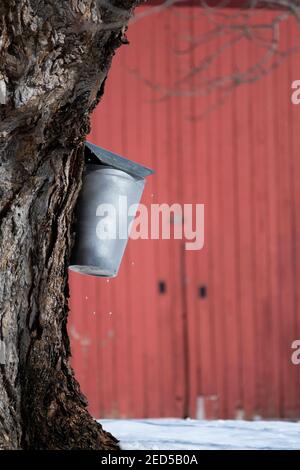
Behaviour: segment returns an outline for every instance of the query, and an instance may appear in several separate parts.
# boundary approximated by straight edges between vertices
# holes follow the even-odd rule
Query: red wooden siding
[[[185,38],[198,35],[211,27],[196,7],[174,7],[157,15],[149,16],[132,25],[129,36],[131,45],[120,50],[115,57],[103,101],[94,113],[91,141],[156,169],[156,175],[149,178],[142,203],[205,203],[205,248],[200,251],[185,251],[183,240],[130,240],[118,278],[109,280],[70,274],[71,308],[70,330],[75,372],[89,401],[92,414],[98,417],[121,417],[194,416],[210,418],[300,417],[300,368],[291,363],[291,343],[300,337],[300,193],[299,128],[300,108],[291,104],[291,82],[300,78],[300,60],[296,55],[288,57],[277,70],[251,85],[244,86],[229,94],[225,103],[199,119],[199,115],[220,97],[217,89],[208,96],[184,94],[199,82],[197,75],[175,87],[175,81],[197,63],[200,57],[214,50],[215,43],[207,43],[187,54],[178,53],[187,45]],[[259,46],[245,40],[222,54],[207,72],[207,77],[235,69],[237,64],[243,69],[256,60],[260,53]],[[300,39],[297,25],[291,20],[281,31],[284,47],[291,46]],[[274,13],[260,11],[258,21],[267,22]],[[166,98],[165,93],[175,88],[183,91]],[[158,282],[165,282],[166,293],[159,293]],[[202,287],[208,294],[204,297],[198,296]]]

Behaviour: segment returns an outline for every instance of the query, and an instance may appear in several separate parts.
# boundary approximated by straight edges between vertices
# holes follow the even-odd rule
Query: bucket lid
[[[100,163],[119,169],[134,176],[144,178],[154,173],[153,170],[127,159],[87,141],[85,143],[85,149],[98,159]]]

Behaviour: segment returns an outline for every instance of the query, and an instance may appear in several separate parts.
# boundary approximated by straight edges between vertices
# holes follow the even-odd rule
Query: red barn
[[[213,54],[220,37],[193,46],[201,35],[211,29],[209,19],[196,7],[174,6],[159,12],[141,9],[129,32],[130,46],[121,48],[114,60],[103,101],[94,114],[90,141],[155,169],[156,174],[148,180],[143,203],[205,203],[205,245],[201,251],[186,251],[182,240],[130,240],[118,278],[109,280],[70,274],[71,298],[71,318],[69,327],[73,351],[73,365],[94,416],[129,418],[153,417],[254,418],[300,418],[300,367],[291,362],[293,340],[300,339],[300,157],[299,107],[291,103],[291,83],[300,78],[300,61],[294,49],[299,48],[299,27],[294,18],[280,23],[280,45],[282,52],[274,69],[253,82],[229,91],[222,100],[218,86],[208,94],[201,93],[197,71],[199,58]],[[260,63],[261,43],[244,38],[225,50],[207,67],[206,77],[225,76],[230,72]],[[261,10],[252,13],[256,24],[270,24],[276,12]]]

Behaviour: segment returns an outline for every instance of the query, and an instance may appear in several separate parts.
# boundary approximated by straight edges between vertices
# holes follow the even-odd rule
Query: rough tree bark
[[[1,0],[0,7],[0,333],[1,342],[6,346],[6,362],[0,365],[0,449],[118,449],[117,441],[90,417],[86,408],[86,402],[75,379],[69,363],[70,349],[66,327],[68,310],[67,267],[72,244],[71,227],[74,206],[80,188],[83,163],[82,143],[89,130],[89,115],[103,93],[105,79],[115,50],[126,41],[125,26],[138,0]]]

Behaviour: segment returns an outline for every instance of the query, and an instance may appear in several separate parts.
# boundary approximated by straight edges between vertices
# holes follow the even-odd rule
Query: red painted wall
[[[277,70],[251,85],[244,86],[230,93],[222,106],[213,107],[220,98],[217,90],[207,96],[190,94],[192,88],[200,89],[197,74],[179,84],[175,82],[199,63],[199,59],[215,49],[213,40],[182,55],[187,45],[186,39],[197,36],[211,27],[195,8],[174,8],[138,21],[130,28],[130,46],[122,48],[115,57],[103,101],[94,113],[91,141],[155,169],[157,175],[149,177],[143,203],[205,203],[205,248],[200,251],[185,251],[181,240],[130,240],[118,278],[109,280],[70,274],[71,310],[70,330],[75,371],[90,404],[90,411],[97,417],[203,416],[208,418],[263,417],[300,417],[300,368],[291,363],[291,342],[300,338],[300,191],[299,128],[300,108],[291,104],[291,82],[300,78],[299,57],[294,55],[287,58]],[[207,73],[207,77],[239,67],[243,68],[257,60],[262,48],[245,40],[221,55]],[[299,41],[298,26],[292,20],[280,31],[284,48]],[[274,13],[261,11],[256,21],[267,22]],[[167,292],[159,294],[158,283],[164,281]],[[202,120],[198,118],[207,107],[211,110]],[[201,287],[206,289],[206,297],[198,296]]]

